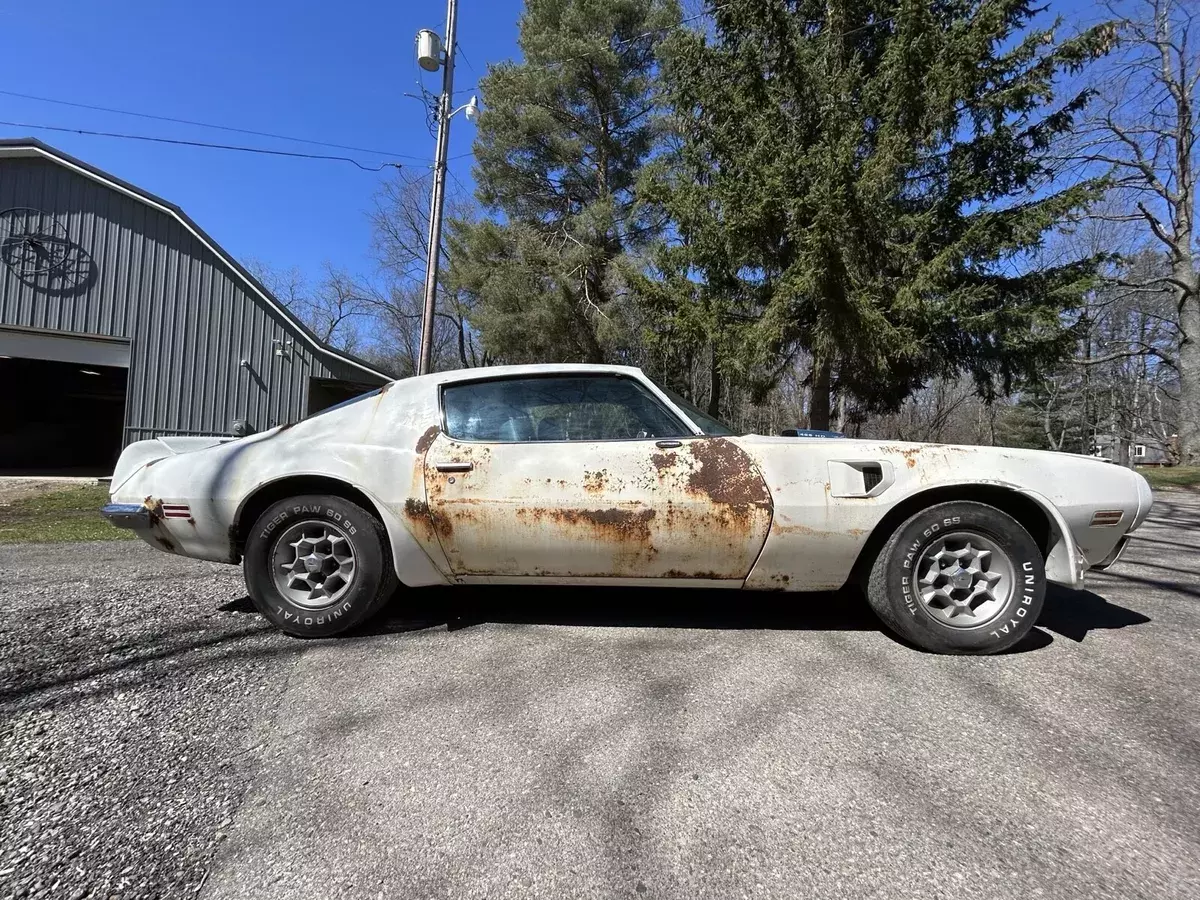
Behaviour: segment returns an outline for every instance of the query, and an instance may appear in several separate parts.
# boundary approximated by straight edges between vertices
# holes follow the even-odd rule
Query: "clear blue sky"
[[[401,160],[419,170],[432,159],[434,141],[427,130],[421,104],[403,95],[415,91],[414,35],[421,26],[444,32],[444,0],[294,0],[212,0],[202,3],[169,0],[99,3],[88,0],[0,0],[0,89],[87,104],[121,108],[391,151],[418,159]],[[238,258],[255,257],[278,269],[296,266],[313,274],[325,259],[365,275],[372,267],[366,211],[383,174],[366,173],[346,163],[295,160],[0,126],[0,137],[33,135],[182,206],[211,235]],[[0,120],[329,153],[338,151],[0,96]],[[463,52],[456,73],[456,92],[470,87],[488,63],[514,57],[521,0],[460,0],[459,46]],[[461,115],[454,118],[450,156],[469,152],[475,129]],[[1056,0],[1050,7],[1072,22],[1095,14],[1088,0]],[[470,156],[452,160],[451,172],[470,185]],[[426,87],[440,90],[440,74],[425,74]],[[355,154],[366,162],[386,161],[392,157]]]
[[[208,0],[202,3],[161,0],[26,2],[0,0],[0,89],[75,102],[133,110],[385,150],[417,158],[400,161],[427,170],[435,149],[419,102],[403,96],[415,89],[414,35],[422,26],[445,32],[445,0],[288,0]],[[364,213],[383,174],[366,173],[346,163],[296,160],[0,126],[0,137],[31,135],[180,205],[221,244],[238,258],[255,257],[281,269],[294,265],[314,272],[325,258],[359,271],[368,269],[370,229]],[[0,96],[0,120],[64,126],[334,154],[338,151]],[[459,46],[463,53],[456,68],[455,89],[471,87],[487,63],[515,56],[520,0],[460,0]],[[475,130],[460,113],[453,121],[450,156],[469,152]],[[469,184],[471,158],[452,160],[450,171]],[[441,74],[424,74],[429,90],[440,90]],[[352,154],[372,164],[392,157]]]

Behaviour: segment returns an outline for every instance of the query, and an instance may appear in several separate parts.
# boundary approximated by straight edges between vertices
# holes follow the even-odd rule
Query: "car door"
[[[428,511],[453,575],[460,581],[526,580],[587,581],[661,579],[707,580],[736,587],[746,578],[765,540],[772,515],[767,487],[750,457],[732,439],[699,437],[641,382],[621,375],[568,375],[495,379],[445,385],[441,393],[444,427],[424,458]]]

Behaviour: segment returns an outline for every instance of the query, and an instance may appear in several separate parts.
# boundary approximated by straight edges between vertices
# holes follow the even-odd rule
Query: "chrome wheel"
[[[274,582],[280,593],[295,605],[310,609],[320,609],[333,605],[347,592],[355,577],[356,563],[353,547],[346,533],[334,523],[317,520],[298,522],[284,530],[275,541],[271,554]]]
[[[966,628],[983,625],[998,615],[1011,598],[1016,584],[1014,568],[1006,553],[993,540],[966,531],[939,536],[925,551],[918,566],[916,585],[925,608],[934,619],[948,626]]]

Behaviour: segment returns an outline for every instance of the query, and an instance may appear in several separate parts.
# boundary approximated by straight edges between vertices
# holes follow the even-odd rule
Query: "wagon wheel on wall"
[[[11,208],[0,213],[0,261],[22,278],[52,275],[65,269],[68,264],[72,245],[64,225],[54,215],[32,208]]]

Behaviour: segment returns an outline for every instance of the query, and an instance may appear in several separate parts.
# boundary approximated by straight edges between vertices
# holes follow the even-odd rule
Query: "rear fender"
[[[364,496],[371,502],[386,530],[396,573],[402,584],[413,587],[448,583],[446,578],[411,532],[408,518],[397,513],[393,507],[360,485],[335,478]],[[291,473],[287,476],[260,484],[241,501],[234,516],[235,528],[244,534],[254,523],[242,521],[244,512],[251,499],[262,491],[282,482],[298,478],[331,478],[319,473]],[[230,532],[231,558],[238,559],[236,536]]]

